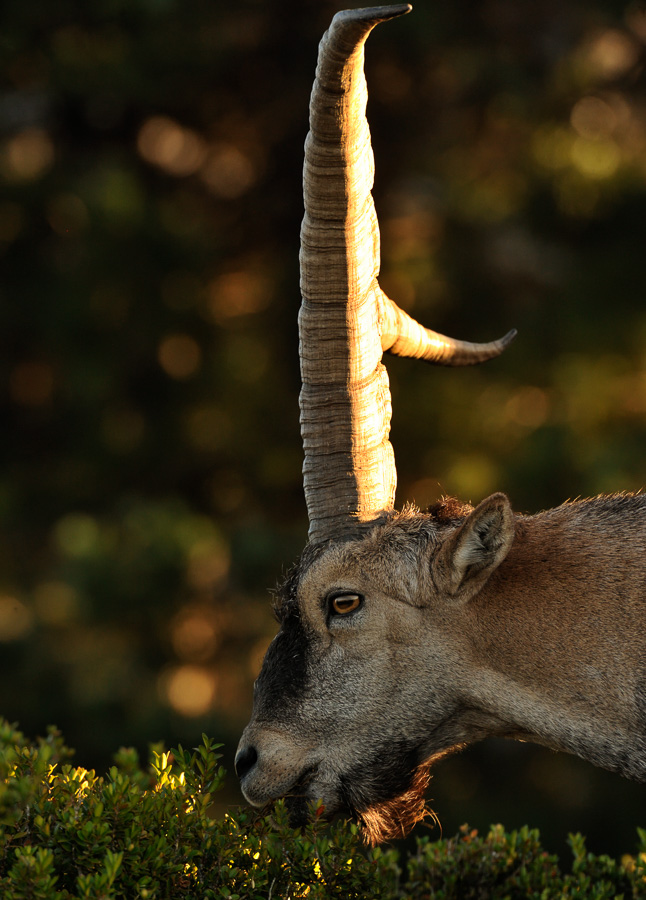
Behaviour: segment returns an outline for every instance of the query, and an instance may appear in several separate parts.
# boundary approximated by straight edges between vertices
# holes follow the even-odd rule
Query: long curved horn
[[[396,481],[394,455],[389,439],[391,405],[388,376],[381,362],[383,350],[447,365],[469,365],[498,355],[513,338],[514,332],[491,344],[472,344],[447,338],[423,328],[385,296],[377,283],[380,259],[379,229],[371,193],[374,169],[369,129],[365,114],[367,91],[363,68],[365,39],[376,24],[409,12],[410,3],[338,12],[320,43],[317,69],[310,104],[310,131],[305,142],[304,187],[305,216],[302,223],[300,256],[302,304],[299,318],[302,389],[300,398],[302,435],[304,446],[304,485],[310,523],[309,540],[315,543],[360,533],[393,509]]]

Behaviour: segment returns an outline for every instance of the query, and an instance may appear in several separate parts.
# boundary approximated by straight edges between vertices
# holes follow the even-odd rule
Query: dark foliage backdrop
[[[196,740],[202,730],[225,742],[230,757],[249,710],[251,685],[274,627],[266,594],[299,553],[306,534],[297,412],[298,242],[302,148],[318,40],[339,6],[327,0],[103,0],[7,1],[0,31],[0,418],[0,712],[34,734],[55,721],[77,749],[79,762],[102,769],[118,745]],[[441,371],[393,359],[391,373],[400,497],[425,505],[446,491],[476,501],[495,489],[506,490],[518,510],[536,511],[575,496],[641,487],[646,481],[646,328],[644,260],[646,200],[646,10],[642,3],[487,0],[418,1],[412,15],[375,31],[368,48],[369,110],[377,163],[375,197],[382,225],[383,286],[432,328],[483,341],[516,326],[520,337],[504,358],[476,371]],[[549,848],[560,850],[568,828],[589,832],[591,850],[633,850],[635,825],[644,825],[645,790],[571,759],[520,745],[487,743],[437,768],[432,794],[447,835],[462,822],[540,825]]]

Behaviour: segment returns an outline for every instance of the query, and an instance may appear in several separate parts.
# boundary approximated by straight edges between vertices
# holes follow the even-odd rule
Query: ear
[[[432,575],[441,594],[463,601],[469,600],[478,592],[495,569],[506,558],[514,539],[515,531],[514,518],[508,498],[503,493],[496,493],[482,501],[447,539],[440,548],[432,563]]]

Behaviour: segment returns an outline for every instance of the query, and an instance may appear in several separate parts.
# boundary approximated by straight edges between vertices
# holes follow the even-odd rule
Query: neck
[[[517,520],[517,536],[508,556],[475,599],[465,609],[465,629],[472,661],[473,676],[462,700],[489,732],[533,741],[583,757],[594,764],[646,782],[646,643],[644,635],[643,561],[646,550],[646,536],[641,532],[628,542],[624,525],[619,534],[611,528],[599,536],[600,513],[588,501]]]

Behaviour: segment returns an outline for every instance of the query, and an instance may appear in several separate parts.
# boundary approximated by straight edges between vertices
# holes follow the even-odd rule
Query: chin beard
[[[365,842],[371,846],[406,837],[416,824],[428,818],[441,829],[439,818],[428,805],[425,796],[431,777],[431,768],[440,760],[464,748],[465,744],[457,744],[435,752],[431,757],[425,756],[423,747],[408,746],[403,740],[389,743],[376,748],[369,759],[341,778],[341,794],[345,806],[355,820],[360,824]]]
[[[430,760],[418,762],[420,754],[416,748],[408,749],[390,744],[387,752],[377,752],[363,764],[340,777],[336,801],[325,807],[325,818],[348,817],[358,823],[365,843],[371,846],[406,837],[416,824],[428,818],[439,824],[437,817],[428,805],[425,797],[431,778],[431,766],[446,753],[437,754]],[[285,799],[291,827],[303,827],[309,820],[313,798],[312,789],[313,771],[309,770]]]
[[[416,767],[410,774],[407,787],[393,796],[371,802],[360,795],[361,791],[356,792],[357,797],[348,797],[348,805],[352,812],[352,816],[360,825],[364,841],[371,846],[406,837],[416,824],[428,817],[437,822],[437,818],[427,804],[425,796],[431,777],[429,762]]]
[[[412,774],[408,788],[395,796],[375,802],[366,802],[360,791],[344,790],[344,805],[333,812],[329,810],[324,811],[327,819],[339,816],[348,817],[360,824],[362,839],[371,846],[406,837],[415,825],[426,818],[438,821],[434,812],[428,807],[425,796],[431,777],[429,763],[417,767]],[[303,794],[296,796],[287,796],[285,800],[289,815],[290,826],[294,828],[303,828],[311,818],[311,800]]]

